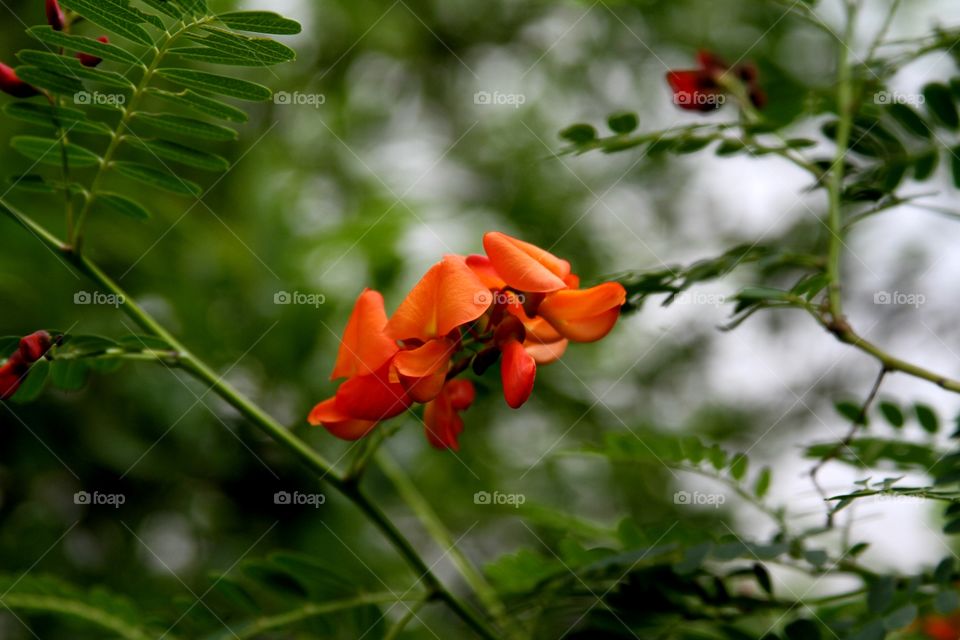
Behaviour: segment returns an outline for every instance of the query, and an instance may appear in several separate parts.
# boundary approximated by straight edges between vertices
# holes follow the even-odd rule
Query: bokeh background
[[[689,67],[699,47],[758,64],[774,118],[792,122],[799,135],[815,133],[820,120],[808,113],[829,88],[836,44],[775,4],[752,0],[581,2],[426,0],[282,1],[269,4],[212,2],[216,8],[270,8],[303,22],[303,34],[283,39],[299,52],[296,63],[250,74],[278,90],[313,98],[255,106],[238,142],[222,149],[236,163],[199,202],[150,194],[156,216],[146,224],[104,215],[91,221],[89,253],[200,355],[328,457],[339,459],[350,447],[305,424],[308,409],[335,389],[328,379],[346,316],[363,286],[382,290],[391,311],[430,264],[446,252],[479,253],[482,233],[495,228],[539,244],[570,260],[587,283],[621,272],[691,262],[743,242],[798,247],[822,243],[823,192],[809,190],[806,175],[778,158],[718,159],[712,153],[648,159],[639,152],[559,157],[558,131],[576,121],[600,125],[611,111],[637,111],[644,131],[735,115],[728,109],[706,117],[676,110],[663,78],[666,69]],[[675,490],[724,491],[704,481],[654,465],[628,468],[563,454],[614,433],[699,433],[775,467],[772,497],[802,523],[823,518],[800,444],[839,438],[847,425],[831,406],[837,399],[864,398],[877,371],[872,360],[837,344],[803,315],[787,312],[760,315],[731,333],[717,331],[731,309],[721,301],[753,280],[749,267],[718,284],[699,288],[665,309],[652,299],[601,343],[571,347],[561,363],[539,370],[534,398],[518,412],[506,408],[491,377],[468,413],[460,454],[431,450],[411,417],[386,446],[449,523],[466,552],[481,564],[522,547],[543,550],[565,534],[542,514],[563,509],[597,525],[597,543],[625,517],[654,535],[684,518],[764,536],[766,525],[730,495],[722,510],[673,504]],[[360,584],[406,588],[413,579],[388,546],[351,506],[332,493],[319,509],[274,504],[275,491],[323,491],[291,460],[213,395],[178,371],[143,364],[93,379],[81,393],[48,392],[40,403],[0,408],[0,567],[8,573],[49,572],[82,584],[102,584],[135,598],[143,607],[173,620],[208,588],[210,575],[281,549],[309,552]],[[960,365],[956,309],[959,230],[954,219],[903,207],[863,225],[850,239],[844,267],[849,313],[862,333],[897,353],[956,376]],[[115,337],[136,331],[114,308],[74,305],[74,294],[92,289],[10,220],[0,220],[0,335],[24,334],[43,326]],[[853,536],[875,543],[864,559],[885,567],[913,567],[947,552],[931,510],[921,504],[878,504],[859,508]],[[375,471],[370,488],[444,578],[460,590],[455,572]],[[918,0],[904,3],[890,37],[909,37],[960,19],[956,2]],[[22,30],[44,20],[41,1],[5,1],[0,60],[32,44]],[[953,417],[959,403],[931,386],[892,375],[881,394],[905,402],[924,401]],[[914,94],[924,81],[956,75],[950,57],[921,58],[896,78],[894,85]],[[58,202],[20,194],[13,200],[53,229],[63,230]],[[476,491],[522,494],[541,514],[474,504]],[[889,3],[868,0],[854,52],[862,55]],[[124,494],[127,502],[118,509],[74,504],[73,494],[82,490]],[[877,291],[920,293],[926,300],[920,307],[873,304]],[[420,614],[444,638],[458,628],[438,606]],[[831,466],[823,476],[826,486],[844,492],[858,473]],[[321,294],[320,306],[274,304],[277,292]],[[956,194],[943,175],[930,202],[956,208]],[[0,615],[0,638],[32,637],[14,618]],[[5,176],[29,165],[9,151],[1,164]],[[819,9],[829,24],[839,24],[837,8],[824,1]],[[0,120],[3,140],[22,130],[19,123]],[[407,637],[434,637],[414,622]],[[914,425],[906,437],[928,438]]]

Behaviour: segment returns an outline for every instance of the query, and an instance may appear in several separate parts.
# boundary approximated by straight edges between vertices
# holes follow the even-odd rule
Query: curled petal
[[[626,298],[625,289],[619,283],[609,282],[584,290],[565,290],[548,295],[537,311],[564,337],[575,342],[591,342],[603,338],[614,326],[619,316],[619,311]]]
[[[400,351],[393,359],[392,365],[397,372],[404,376],[418,378],[434,374],[442,369],[445,374],[452,353],[455,347],[455,343],[448,339],[429,340],[421,346],[414,349]]]
[[[336,398],[332,397],[316,405],[308,416],[308,422],[312,425],[321,425],[333,435],[346,440],[357,440],[368,434],[377,424],[377,422],[352,418],[336,409]]]
[[[519,341],[512,340],[502,346],[501,377],[505,400],[510,407],[516,409],[523,405],[528,399],[532,392],[536,373],[536,362]]]
[[[382,421],[400,414],[408,408],[413,401],[402,384],[389,381],[389,363],[374,374],[354,377],[347,380],[341,384],[336,393],[336,409],[343,414],[356,419]]]
[[[395,340],[417,339],[423,341],[445,336],[458,327],[476,320],[488,309],[492,301],[489,289],[468,266],[463,256],[445,255],[441,262],[434,265],[414,287],[388,322],[386,328],[386,333]]]
[[[502,279],[487,256],[475,254],[471,254],[466,257],[466,263],[477,276],[485,286],[492,290],[504,289],[507,286],[506,282]]]
[[[556,361],[563,355],[569,343],[567,339],[563,339],[550,343],[540,343],[528,340],[523,345],[529,355],[533,358],[537,365],[545,365]]]
[[[366,288],[357,299],[343,335],[331,379],[369,375],[378,370],[396,354],[400,347],[384,332],[387,321],[383,297],[379,292]]]
[[[484,235],[483,242],[484,248],[493,266],[501,278],[512,288],[528,292],[550,292],[562,289],[567,286],[563,279],[569,275],[571,270],[569,263],[534,245],[511,237],[499,232],[489,232]]]
[[[555,342],[563,338],[552,325],[543,318],[539,316],[531,318],[521,305],[512,305],[508,308],[508,312],[520,319],[526,331],[526,339],[542,343],[550,343]]]
[[[452,380],[447,383],[440,394],[433,400],[426,404],[424,412],[425,434],[431,445],[439,449],[451,449],[455,451],[459,451],[458,435],[462,432],[464,425],[463,421],[458,412],[467,409],[472,403],[475,393],[472,383],[465,380]]]
[[[423,377],[415,378],[401,377],[400,381],[414,402],[422,403],[426,403],[434,399],[441,391],[446,380],[446,373],[441,371],[437,373]]]

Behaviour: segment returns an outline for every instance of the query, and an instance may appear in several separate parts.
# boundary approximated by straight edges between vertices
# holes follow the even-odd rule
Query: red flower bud
[[[22,98],[27,98],[40,94],[37,89],[19,79],[14,70],[10,67],[0,62],[0,90],[15,97]]]
[[[52,345],[52,340],[50,335],[45,331],[38,331],[21,339],[19,345],[19,354],[26,364],[31,364],[40,359],[49,350]]]
[[[28,365],[24,364],[17,351],[0,369],[0,400],[7,400],[15,394],[26,375],[29,370]]]
[[[76,54],[76,56],[84,66],[91,67],[96,67],[102,62],[102,58],[81,52]],[[105,44],[109,42],[107,36],[100,36],[97,40]]]
[[[54,30],[61,31],[65,25],[65,16],[57,0],[46,0],[46,14],[48,23]]]

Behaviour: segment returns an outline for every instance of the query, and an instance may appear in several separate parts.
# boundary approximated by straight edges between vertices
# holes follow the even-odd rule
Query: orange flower
[[[455,378],[471,367],[478,376],[499,359],[504,398],[511,408],[520,408],[531,396],[538,364],[547,364],[561,357],[570,341],[589,342],[602,338],[614,327],[626,295],[621,284],[610,282],[582,291],[569,263],[536,246],[498,232],[486,233],[483,242],[487,255],[447,255],[429,269],[388,319],[381,294],[366,289],[358,298],[346,326],[331,378],[345,378],[334,396],[318,404],[308,416],[309,423],[322,425],[336,437],[354,440],[367,435],[381,421],[399,415],[415,403],[423,403],[427,440],[437,448],[457,449],[464,422],[458,413],[470,407],[476,394],[472,382]]]
[[[473,384],[466,380],[451,380],[445,384],[442,391],[437,397],[426,404],[424,411],[425,434],[431,445],[440,449],[451,449],[455,451],[459,451],[458,435],[463,431],[464,423],[458,412],[468,409],[475,397],[475,390]]]

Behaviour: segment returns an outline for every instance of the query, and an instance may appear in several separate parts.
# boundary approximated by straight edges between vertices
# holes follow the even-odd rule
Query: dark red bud
[[[52,345],[52,339],[49,333],[45,331],[38,331],[21,339],[19,345],[19,352],[20,356],[25,363],[30,364],[40,359],[49,350]]]
[[[13,68],[12,68],[0,62],[0,90],[15,97],[22,98],[26,98],[39,95],[39,91],[30,85],[20,80]]]
[[[57,0],[46,0],[46,14],[48,23],[54,30],[61,31],[65,25],[65,16]]]
[[[91,67],[96,67],[102,62],[102,58],[81,52],[76,54],[76,56],[84,66]],[[109,42],[107,36],[100,36],[97,40],[105,44]]]
[[[725,72],[728,68],[727,63],[711,52],[706,50],[700,50],[697,54],[697,60],[703,70],[711,74],[719,74]]]

